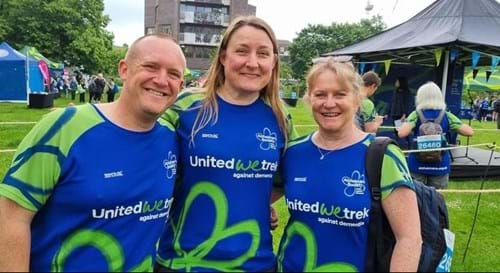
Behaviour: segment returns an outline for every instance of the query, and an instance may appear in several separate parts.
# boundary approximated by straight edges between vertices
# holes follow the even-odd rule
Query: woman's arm
[[[416,196],[414,191],[406,187],[397,187],[382,203],[382,207],[387,217],[395,237],[396,242],[391,260],[390,272],[416,272],[418,267],[422,244],[419,214]]]
[[[457,133],[458,133],[464,136],[472,136],[474,132],[472,128],[468,125],[464,124],[457,129]]]

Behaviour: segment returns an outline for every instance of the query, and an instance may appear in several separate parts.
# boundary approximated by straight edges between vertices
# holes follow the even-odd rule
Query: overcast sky
[[[357,22],[361,19],[377,14],[381,15],[388,26],[392,27],[405,21],[435,1],[433,0],[369,0],[374,7],[368,15],[365,10],[368,0],[249,0],[250,4],[257,7],[257,15],[268,22],[274,30],[278,39],[293,40],[298,32],[310,24],[319,24],[328,25],[334,22]],[[107,29],[115,34],[114,44],[119,45],[125,43],[130,44],[138,37],[142,36],[144,27],[144,0],[104,0],[105,6],[105,13],[110,16],[111,21]]]

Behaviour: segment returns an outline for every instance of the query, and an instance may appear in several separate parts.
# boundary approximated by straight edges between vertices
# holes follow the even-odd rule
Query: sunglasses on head
[[[352,61],[353,57],[349,55],[338,55],[340,56],[335,56],[321,57],[313,59],[313,64],[324,63],[326,63],[330,61],[336,63],[348,63],[352,64]]]

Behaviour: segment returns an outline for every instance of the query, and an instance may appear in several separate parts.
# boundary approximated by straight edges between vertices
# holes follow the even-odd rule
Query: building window
[[[147,27],[146,30],[146,34],[149,34],[147,35],[155,33],[155,28],[153,27]]]
[[[158,31],[159,33],[163,33],[171,35],[172,33],[172,26],[169,24],[160,24],[158,27]]]

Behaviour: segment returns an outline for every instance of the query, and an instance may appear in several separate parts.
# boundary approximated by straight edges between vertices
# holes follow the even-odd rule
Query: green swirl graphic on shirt
[[[61,247],[54,257],[52,263],[52,272],[61,272],[65,271],[64,266],[68,257],[77,249],[83,247],[93,247],[101,253],[105,259],[108,265],[108,272],[124,272],[124,257],[123,250],[119,242],[110,234],[102,231],[92,230],[79,230],[71,235],[63,242]],[[152,270],[152,256],[147,256],[140,264],[130,269],[130,272],[146,272]]]
[[[174,239],[174,249],[179,257],[163,261],[168,264],[170,268],[176,270],[181,269],[189,272],[194,267],[202,267],[220,271],[231,271],[236,272],[238,268],[250,258],[255,256],[259,246],[260,230],[256,220],[247,220],[227,227],[228,209],[228,202],[226,196],[220,187],[210,182],[202,181],[193,187],[187,197],[176,227],[174,224],[174,231],[176,235]],[[215,224],[209,237],[195,248],[189,251],[183,250],[180,241],[184,227],[185,221],[190,208],[195,200],[204,194],[212,200],[215,210]],[[223,260],[212,260],[206,259],[207,254],[221,241],[228,238],[240,234],[247,234],[251,236],[251,244],[247,251],[240,256],[233,259]]]
[[[286,237],[280,253],[278,259],[278,271],[283,272],[282,264],[283,264],[284,255],[285,251],[293,236],[299,236],[303,238],[305,242],[306,248],[305,252],[307,257],[304,265],[303,272],[357,272],[356,268],[351,264],[339,262],[329,263],[317,266],[317,245],[315,237],[313,231],[306,225],[302,223],[298,222],[294,222],[289,226],[285,235]]]

